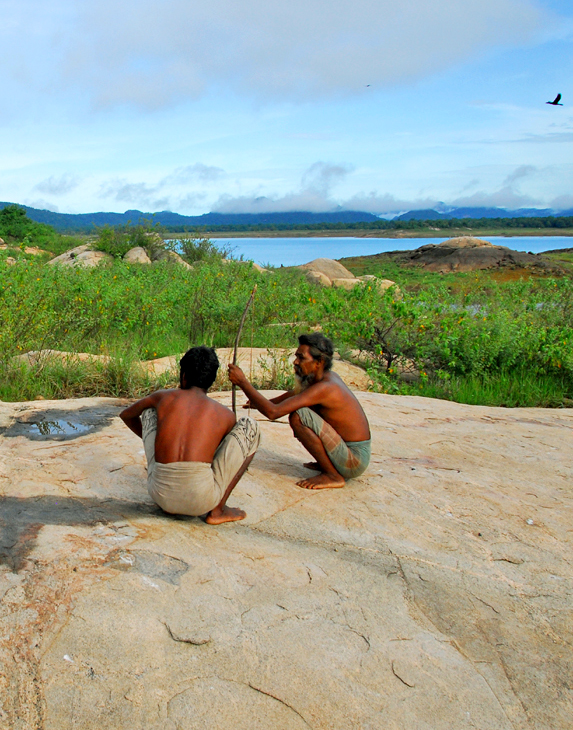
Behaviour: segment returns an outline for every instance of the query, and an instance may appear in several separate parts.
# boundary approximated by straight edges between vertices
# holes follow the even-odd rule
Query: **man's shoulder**
[[[232,410],[227,406],[213,399],[212,397],[208,396],[209,406],[219,413],[223,414],[224,413],[230,417],[234,419],[235,417]]]
[[[347,389],[347,386],[339,375],[331,370],[328,370],[324,375],[322,380],[315,385],[320,385],[322,384],[324,388],[330,390],[334,388],[339,389],[337,388]]]

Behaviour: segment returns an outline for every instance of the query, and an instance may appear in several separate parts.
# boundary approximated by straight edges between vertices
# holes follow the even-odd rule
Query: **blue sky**
[[[0,199],[65,212],[172,210],[186,214],[296,210],[326,211],[341,207],[385,214],[438,203],[573,208],[573,8],[568,0],[400,0],[293,0],[271,3],[266,0],[124,0],[120,5],[111,0],[0,0],[0,58],[3,86],[0,96]],[[544,104],[559,92],[563,94],[563,108]]]

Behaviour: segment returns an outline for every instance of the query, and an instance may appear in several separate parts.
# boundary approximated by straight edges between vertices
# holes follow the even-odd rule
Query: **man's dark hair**
[[[311,356],[316,360],[322,361],[324,365],[324,370],[327,371],[331,369],[334,351],[334,347],[332,341],[319,332],[313,332],[315,333],[299,335],[298,339],[299,345],[308,345]]]
[[[219,367],[219,361],[214,349],[204,346],[196,346],[187,351],[180,361],[180,384],[183,388],[183,376],[185,376],[185,384],[187,389],[195,386],[207,391],[215,381]]]

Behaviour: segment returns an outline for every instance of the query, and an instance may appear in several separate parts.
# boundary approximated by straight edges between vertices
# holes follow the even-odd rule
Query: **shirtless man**
[[[257,423],[251,418],[236,419],[230,410],[207,396],[207,391],[215,380],[219,364],[215,350],[202,346],[190,349],[180,361],[180,388],[157,391],[126,408],[120,415],[125,424],[138,436],[143,439],[148,466],[148,491],[153,500],[166,512],[197,516],[207,513],[206,522],[212,524],[241,520],[246,517],[245,511],[225,505],[228,497],[247,469],[260,442],[260,435]]]
[[[336,488],[343,487],[346,480],[361,475],[369,465],[371,444],[369,424],[361,405],[339,376],[331,371],[333,352],[332,342],[319,333],[299,336],[299,346],[295,354],[294,367],[298,387],[268,401],[255,389],[238,366],[229,365],[229,375],[231,382],[241,388],[248,398],[250,406],[255,408],[272,421],[288,414],[290,424],[295,436],[314,458],[315,462],[305,463],[306,467],[321,472],[316,476],[296,482],[299,486],[309,489]]]

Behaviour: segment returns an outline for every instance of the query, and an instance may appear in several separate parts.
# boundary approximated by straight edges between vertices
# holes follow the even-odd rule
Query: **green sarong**
[[[371,439],[357,442],[345,442],[339,434],[323,418],[310,408],[304,407],[296,411],[300,418],[302,423],[309,428],[320,438],[333,465],[340,474],[346,479],[358,477],[365,471],[369,464],[371,456]]]

